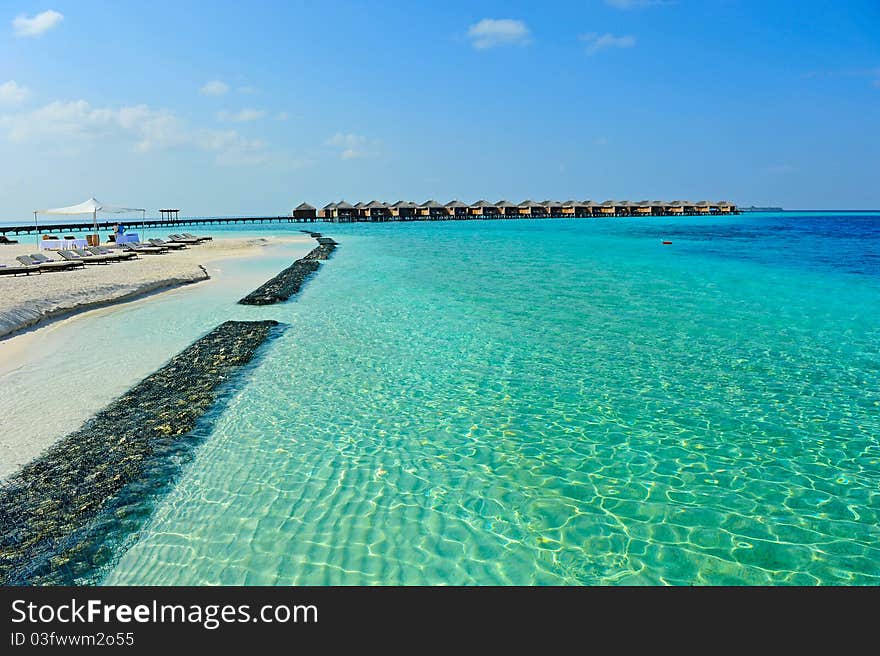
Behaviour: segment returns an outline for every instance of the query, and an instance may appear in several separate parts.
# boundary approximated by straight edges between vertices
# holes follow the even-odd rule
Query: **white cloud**
[[[251,95],[258,93],[258,89],[256,87],[249,85],[238,87],[237,91],[242,94]]]
[[[130,143],[135,151],[140,153],[178,148],[188,148],[213,153],[218,164],[250,165],[262,162],[267,143],[258,139],[247,139],[234,130],[223,131],[202,129],[191,130],[177,115],[167,110],[151,108],[144,104],[117,108],[93,107],[85,100],[57,101],[32,111],[11,115],[0,116],[0,127],[11,141],[22,143],[99,142],[105,146],[113,142]]]
[[[592,55],[603,50],[613,48],[630,48],[636,45],[636,41],[635,37],[628,35],[618,36],[608,33],[600,35],[597,33],[580,34],[578,38],[588,44],[586,50],[587,54]]]
[[[200,88],[200,94],[208,96],[220,96],[226,94],[229,90],[229,86],[223,82],[218,80],[214,80],[208,82]]]
[[[48,10],[30,17],[23,14],[16,17],[13,21],[13,25],[14,31],[17,36],[39,36],[60,23],[64,18],[63,14],[53,10]]]
[[[381,144],[380,140],[370,139],[364,136],[351,133],[337,133],[326,141],[326,145],[339,149],[340,158],[344,160],[361,159],[375,156],[377,150]]]
[[[471,40],[474,48],[479,50],[486,49],[501,45],[512,45],[525,46],[532,42],[531,33],[525,21],[510,19],[494,19],[486,18],[469,27],[467,35]]]
[[[666,4],[671,4],[666,0],[605,0],[605,4],[617,9],[625,10]]]
[[[218,119],[222,121],[243,122],[248,122],[258,120],[264,118],[266,114],[265,110],[251,109],[242,109],[241,111],[235,112],[222,111],[217,114]]]
[[[0,104],[9,105],[17,104],[23,102],[30,94],[30,90],[17,84],[14,80],[10,80],[0,85]]]

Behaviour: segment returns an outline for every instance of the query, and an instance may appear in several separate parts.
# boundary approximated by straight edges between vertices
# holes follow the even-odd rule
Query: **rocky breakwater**
[[[317,240],[319,245],[303,257],[252,292],[237,302],[241,305],[267,305],[282,302],[287,300],[299,292],[302,286],[310,276],[316,272],[320,266],[319,261],[328,259],[338,244],[335,240],[323,236],[319,233],[309,233]]]
[[[0,486],[0,584],[15,585],[91,583],[101,568],[111,563],[116,550],[107,545],[136,531],[152,510],[150,500],[168,489],[183,463],[187,462],[200,439],[192,433],[199,419],[215,405],[241,368],[252,360],[262,344],[279,330],[277,321],[228,321],[206,334],[88,421],[82,428],[60,440],[46,452]]]

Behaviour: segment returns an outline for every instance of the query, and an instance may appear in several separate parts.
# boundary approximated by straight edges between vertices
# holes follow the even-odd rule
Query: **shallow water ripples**
[[[468,234],[442,233],[425,240],[417,234],[400,254],[377,248],[378,237],[351,238],[296,303],[260,312],[290,323],[286,334],[271,345],[253,379],[223,412],[193,465],[107,579],[108,583],[249,584],[880,584],[880,424],[877,417],[877,322],[855,311],[876,288],[838,290],[838,296],[805,294],[806,284],[771,291],[746,265],[698,270],[660,255],[638,256],[625,266],[616,256],[630,244],[606,252],[591,244],[537,244],[528,236],[483,237],[483,257],[457,260],[437,275],[445,248],[462,248]],[[545,266],[559,259],[552,277]]]

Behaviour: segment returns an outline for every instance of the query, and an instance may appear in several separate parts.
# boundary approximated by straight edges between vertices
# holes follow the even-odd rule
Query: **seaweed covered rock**
[[[285,301],[298,293],[308,277],[317,271],[320,260],[327,260],[335,249],[338,243],[332,239],[318,236],[317,240],[320,244],[303,257],[252,292],[238,301],[239,304],[248,305],[267,305]]]
[[[83,581],[109,561],[113,551],[105,546],[108,534],[128,535],[149,513],[147,501],[167,488],[198,441],[191,434],[197,422],[218,401],[224,387],[276,330],[277,321],[225,322],[192,344],[156,371],[10,478],[0,488],[0,585],[69,584]]]

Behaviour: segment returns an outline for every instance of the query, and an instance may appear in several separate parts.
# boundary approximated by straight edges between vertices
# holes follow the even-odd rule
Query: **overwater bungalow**
[[[391,216],[400,220],[410,220],[416,217],[417,213],[418,207],[414,202],[400,200],[390,206],[390,210]]]
[[[632,209],[632,213],[637,216],[649,216],[653,214],[653,206],[651,201],[647,200],[643,200],[636,203]]]
[[[606,200],[599,205],[598,210],[599,215],[604,216],[615,216],[617,212],[616,209],[618,205],[618,202],[613,200]]]
[[[545,209],[547,215],[551,217],[562,217],[562,207],[563,203],[559,201],[545,200],[541,204]]]
[[[673,215],[680,215],[684,214],[686,203],[687,202],[679,200],[675,200],[668,203],[665,208],[667,213]]]
[[[643,200],[636,202],[624,200],[609,200],[599,203],[589,200],[568,200],[564,202],[549,200],[538,203],[528,199],[516,205],[504,199],[494,203],[481,199],[470,205],[455,199],[443,205],[431,199],[421,204],[400,200],[393,204],[373,200],[368,203],[359,202],[355,206],[343,201],[336,203],[328,203],[319,211],[307,203],[302,203],[291,212],[291,217],[304,221],[321,219],[346,222],[362,220],[366,221],[463,219],[468,218],[512,218],[575,217],[670,216],[721,214],[735,214],[740,212],[734,203],[727,201],[704,201],[695,202],[683,200],[666,201],[654,200]]]
[[[506,200],[502,199],[495,203],[495,207],[497,207],[501,215],[507,217],[514,217],[518,216],[518,209],[516,205]]]
[[[545,218],[550,215],[548,213],[548,208],[540,202],[530,201],[529,214],[532,218]]]
[[[502,215],[500,209],[494,204],[482,199],[474,203],[469,208],[470,216],[484,218],[497,218]]]
[[[428,200],[418,206],[418,213],[420,217],[435,220],[441,219],[447,216],[447,212],[443,205],[433,200]]]
[[[536,204],[530,200],[525,200],[517,205],[517,212],[519,216],[524,217],[530,217],[532,208]]]
[[[350,222],[355,221],[358,217],[358,210],[351,204],[345,201],[342,201],[336,205],[334,216],[335,219],[340,222]]]
[[[484,208],[489,204],[485,199],[481,199],[471,204],[468,208],[468,216],[472,218],[480,218],[484,216]]]
[[[387,204],[376,200],[373,200],[363,206],[362,210],[364,218],[369,221],[388,221],[391,216],[391,212],[390,208]]]
[[[561,204],[560,215],[566,218],[571,218],[581,216],[583,215],[583,210],[585,209],[581,202],[572,199],[565,201]]]
[[[293,218],[302,221],[313,221],[317,219],[317,212],[316,208],[304,202],[295,208],[292,213]]]
[[[599,210],[601,206],[598,202],[590,200],[582,200],[581,203],[584,209],[584,216],[588,217],[597,216],[600,214]]]
[[[447,212],[450,217],[456,219],[464,219],[468,217],[469,211],[469,206],[466,204],[456,199],[444,205]]]

